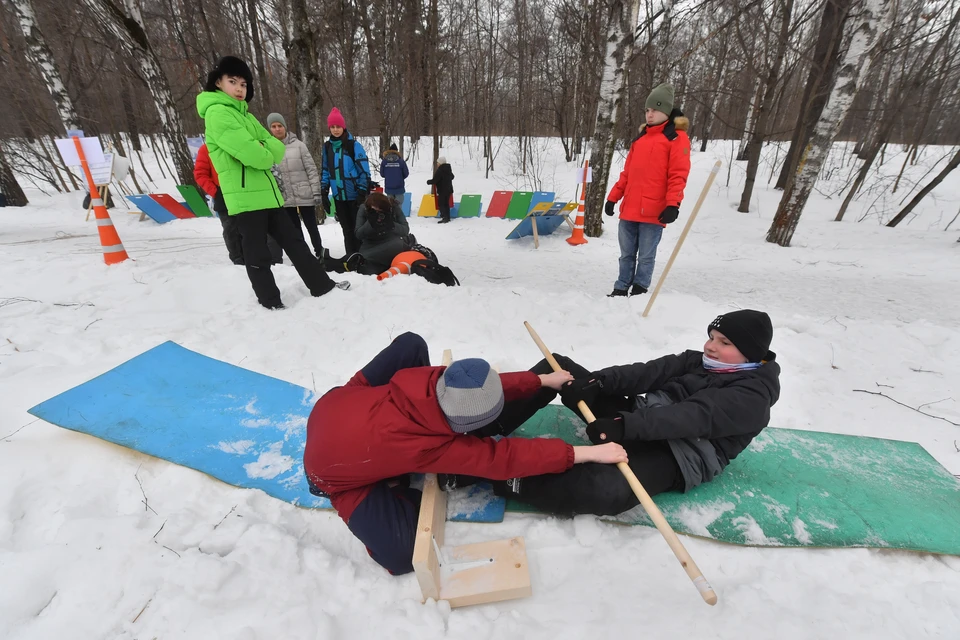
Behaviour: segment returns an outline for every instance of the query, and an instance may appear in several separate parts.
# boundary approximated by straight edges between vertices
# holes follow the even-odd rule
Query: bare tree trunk
[[[251,30],[252,40],[259,83],[258,88],[262,94],[262,98],[261,103],[265,110],[270,110],[272,103],[270,96],[269,84],[264,61],[264,52],[260,34],[258,4],[258,0],[247,0],[246,4],[247,8],[248,18]]]
[[[749,141],[756,126],[755,124],[757,109],[757,104],[762,100],[762,86],[759,76],[754,83],[754,88],[746,116],[745,126],[737,152],[736,161],[744,161],[748,159],[747,152],[749,145]]]
[[[358,2],[357,6],[360,13],[360,21],[367,44],[368,64],[371,76],[371,87],[379,118],[378,128],[380,140],[380,151],[386,150],[390,145],[389,119],[387,114],[384,96],[385,87],[382,74],[377,61],[382,57],[377,54],[376,41],[373,35],[366,2]],[[384,11],[382,4],[378,3],[377,11]]]
[[[919,203],[923,198],[935,188],[955,169],[960,165],[960,150],[958,150],[944,169],[929,183],[892,219],[887,223],[887,227],[896,227]]]
[[[748,161],[745,184],[738,211],[744,213],[749,212],[750,202],[754,188],[768,122],[777,92],[777,86],[780,80],[780,71],[789,41],[789,29],[792,18],[793,0],[785,0],[777,48],[774,54],[774,60],[765,83],[766,84],[763,99],[757,112],[756,122],[752,133],[747,151]]]
[[[120,6],[115,0],[83,0],[94,15],[94,20],[105,37],[120,44],[136,62],[139,70],[154,100],[163,133],[172,153],[179,184],[193,184],[193,163],[187,145],[181,118],[166,76],[143,28],[142,18],[134,0],[124,0],[124,6]]]
[[[859,83],[869,75],[870,53],[877,36],[886,26],[893,0],[865,0],[861,11],[854,23],[854,30],[847,50],[838,68],[837,76],[824,109],[804,152],[799,161],[796,177],[784,192],[776,214],[766,237],[766,241],[789,247],[801,215],[836,136],[855,98]]]
[[[602,233],[602,214],[614,151],[615,131],[621,114],[620,107],[625,97],[624,75],[626,61],[630,59],[633,50],[634,32],[638,22],[639,0],[628,0],[629,5],[622,0],[611,0],[608,10],[607,23],[606,52],[599,95],[595,129],[591,145],[590,165],[593,173],[593,181],[585,205],[585,233],[591,237],[599,237]]]
[[[55,105],[64,130],[81,129],[80,121],[47,42],[37,22],[32,0],[8,0],[17,16],[20,27],[25,39],[30,57],[32,58]]]
[[[28,199],[17,181],[12,169],[9,164],[1,143],[0,146],[0,191],[6,198],[8,206],[22,207],[28,205]]]
[[[855,0],[826,0],[811,65],[801,102],[801,109],[794,129],[789,148],[775,187],[777,189],[785,189],[789,179],[795,175],[800,152],[805,147],[822,112],[830,92],[830,83],[835,77],[844,25]]]
[[[318,163],[322,155],[324,132],[322,80],[319,58],[318,38],[309,18],[306,0],[290,0],[286,9],[285,30],[287,40],[285,47],[287,62],[288,81],[294,90],[300,136]]]
[[[429,88],[431,99],[431,134],[433,138],[433,166],[435,167],[440,151],[439,118],[440,114],[439,99],[439,70],[438,66],[439,28],[438,0],[430,0],[429,39],[430,52],[429,71],[430,71]]]

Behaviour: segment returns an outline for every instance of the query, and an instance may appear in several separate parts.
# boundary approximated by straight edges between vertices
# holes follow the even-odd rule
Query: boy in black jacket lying
[[[586,428],[593,443],[620,442],[627,451],[631,468],[650,495],[671,491],[687,491],[714,478],[768,425],[771,406],[778,401],[780,368],[769,348],[774,330],[768,314],[751,310],[741,310],[718,316],[708,327],[708,339],[702,352],[690,350],[643,363],[611,367],[592,373],[564,356],[555,355],[561,366],[575,376],[560,392],[562,403],[580,415],[576,402],[584,400],[598,419]],[[586,513],[614,516],[639,504],[622,474],[611,465],[583,464],[563,473],[493,482],[496,494],[516,498],[545,511],[567,515]],[[519,425],[556,397],[555,392],[544,387],[530,402],[509,409],[518,415],[502,415],[498,421],[482,429],[484,436],[510,433],[500,425]],[[449,489],[469,484],[471,479],[460,476],[440,477],[441,485]],[[530,371],[549,374],[551,367],[544,359]]]

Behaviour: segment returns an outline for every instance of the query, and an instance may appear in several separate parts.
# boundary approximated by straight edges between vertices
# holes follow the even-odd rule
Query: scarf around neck
[[[703,353],[702,360],[704,369],[709,372],[718,373],[730,373],[742,371],[757,370],[763,363],[752,362],[737,364],[725,363],[710,358]]]

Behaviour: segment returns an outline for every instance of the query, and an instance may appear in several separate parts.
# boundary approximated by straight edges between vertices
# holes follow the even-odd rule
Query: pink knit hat
[[[343,116],[338,108],[334,107],[331,111],[329,115],[327,120],[328,128],[331,127],[338,126],[336,127],[346,128],[345,120]]]

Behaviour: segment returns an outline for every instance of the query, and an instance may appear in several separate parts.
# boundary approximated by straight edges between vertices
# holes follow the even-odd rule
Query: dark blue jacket
[[[383,158],[380,169],[380,173],[384,181],[384,191],[391,193],[401,193],[405,191],[405,180],[409,175],[409,170],[404,160],[396,150],[389,150],[383,153]]]

